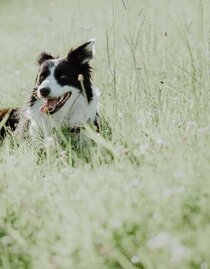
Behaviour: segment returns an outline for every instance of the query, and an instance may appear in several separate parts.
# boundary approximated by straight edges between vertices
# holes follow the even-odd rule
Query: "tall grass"
[[[8,269],[13,268],[93,269],[176,268],[196,268],[207,269],[210,265],[209,247],[210,225],[209,203],[210,199],[210,167],[209,72],[210,52],[209,37],[209,13],[210,3],[204,0],[116,1],[112,0],[104,1],[31,0],[7,1],[3,0],[0,4],[0,50],[0,69],[1,107],[19,107],[25,103],[33,87],[37,69],[35,62],[39,51],[46,50],[55,55],[65,55],[69,49],[93,37],[97,39],[94,67],[94,81],[101,91],[100,103],[101,117],[101,135],[99,136],[88,126],[82,135],[75,136],[62,132],[56,134],[61,142],[56,144],[51,138],[37,141],[26,140],[18,141],[9,135],[0,148],[0,268]]]

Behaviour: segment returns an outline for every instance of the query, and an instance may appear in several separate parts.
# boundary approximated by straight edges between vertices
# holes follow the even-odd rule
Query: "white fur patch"
[[[31,123],[29,128],[29,132],[31,136],[38,134],[38,135],[49,136],[52,130],[61,128],[62,124],[70,128],[74,128],[82,125],[89,121],[93,123],[95,119],[96,115],[98,111],[98,97],[99,95],[98,90],[93,88],[93,99],[88,103],[85,97],[75,88],[70,87],[72,92],[71,96],[66,102],[59,110],[59,111],[51,115],[49,115],[40,111],[40,106],[42,105],[42,101],[38,100],[32,107],[28,107],[24,116],[29,119]]]
[[[49,67],[50,74],[47,77],[47,78],[43,80],[41,84],[39,85],[38,90],[38,97],[41,98],[40,91],[40,89],[45,88],[50,88],[51,91],[49,96],[47,97],[52,98],[56,98],[61,96],[70,91],[69,86],[63,86],[59,85],[56,79],[55,78],[54,73],[57,66],[61,59],[57,59],[55,60],[51,60],[49,61],[53,64]]]

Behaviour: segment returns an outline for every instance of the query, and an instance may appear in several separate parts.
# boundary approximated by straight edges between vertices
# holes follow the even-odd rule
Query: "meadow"
[[[162,269],[174,268],[189,269],[210,269],[210,85],[210,1],[206,0],[106,0],[85,0],[81,1],[71,0],[17,0],[0,0],[0,107],[20,107],[25,104],[33,88],[37,69],[36,58],[43,49],[55,55],[65,55],[71,47],[75,47],[92,38],[96,38],[96,57],[92,63],[94,84],[100,89],[101,132],[99,136],[89,127],[83,135],[89,137],[84,144],[83,137],[76,138],[69,134],[63,136],[64,142],[56,145],[49,139],[34,141],[27,139],[17,142],[15,138],[9,135],[0,147],[0,268],[7,269]]]

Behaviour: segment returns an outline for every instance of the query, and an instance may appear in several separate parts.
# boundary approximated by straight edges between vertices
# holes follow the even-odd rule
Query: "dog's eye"
[[[61,74],[60,79],[66,79],[68,77],[66,75],[62,75]]]
[[[57,77],[61,79],[63,79],[67,77],[65,72],[63,72],[65,71],[61,69],[57,69],[56,72]]]
[[[63,73],[61,74],[60,74],[56,77],[61,80],[65,80],[67,77],[67,75]]]

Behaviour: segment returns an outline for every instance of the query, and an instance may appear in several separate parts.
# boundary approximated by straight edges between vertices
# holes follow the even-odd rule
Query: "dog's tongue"
[[[49,110],[47,109],[53,108],[55,107],[57,103],[59,98],[55,98],[53,99],[47,99],[43,105],[43,107],[42,105],[40,109],[41,111],[42,112],[46,112]]]
[[[55,107],[58,101],[58,98],[54,98],[56,99],[47,99],[46,105],[48,108],[52,108]]]

